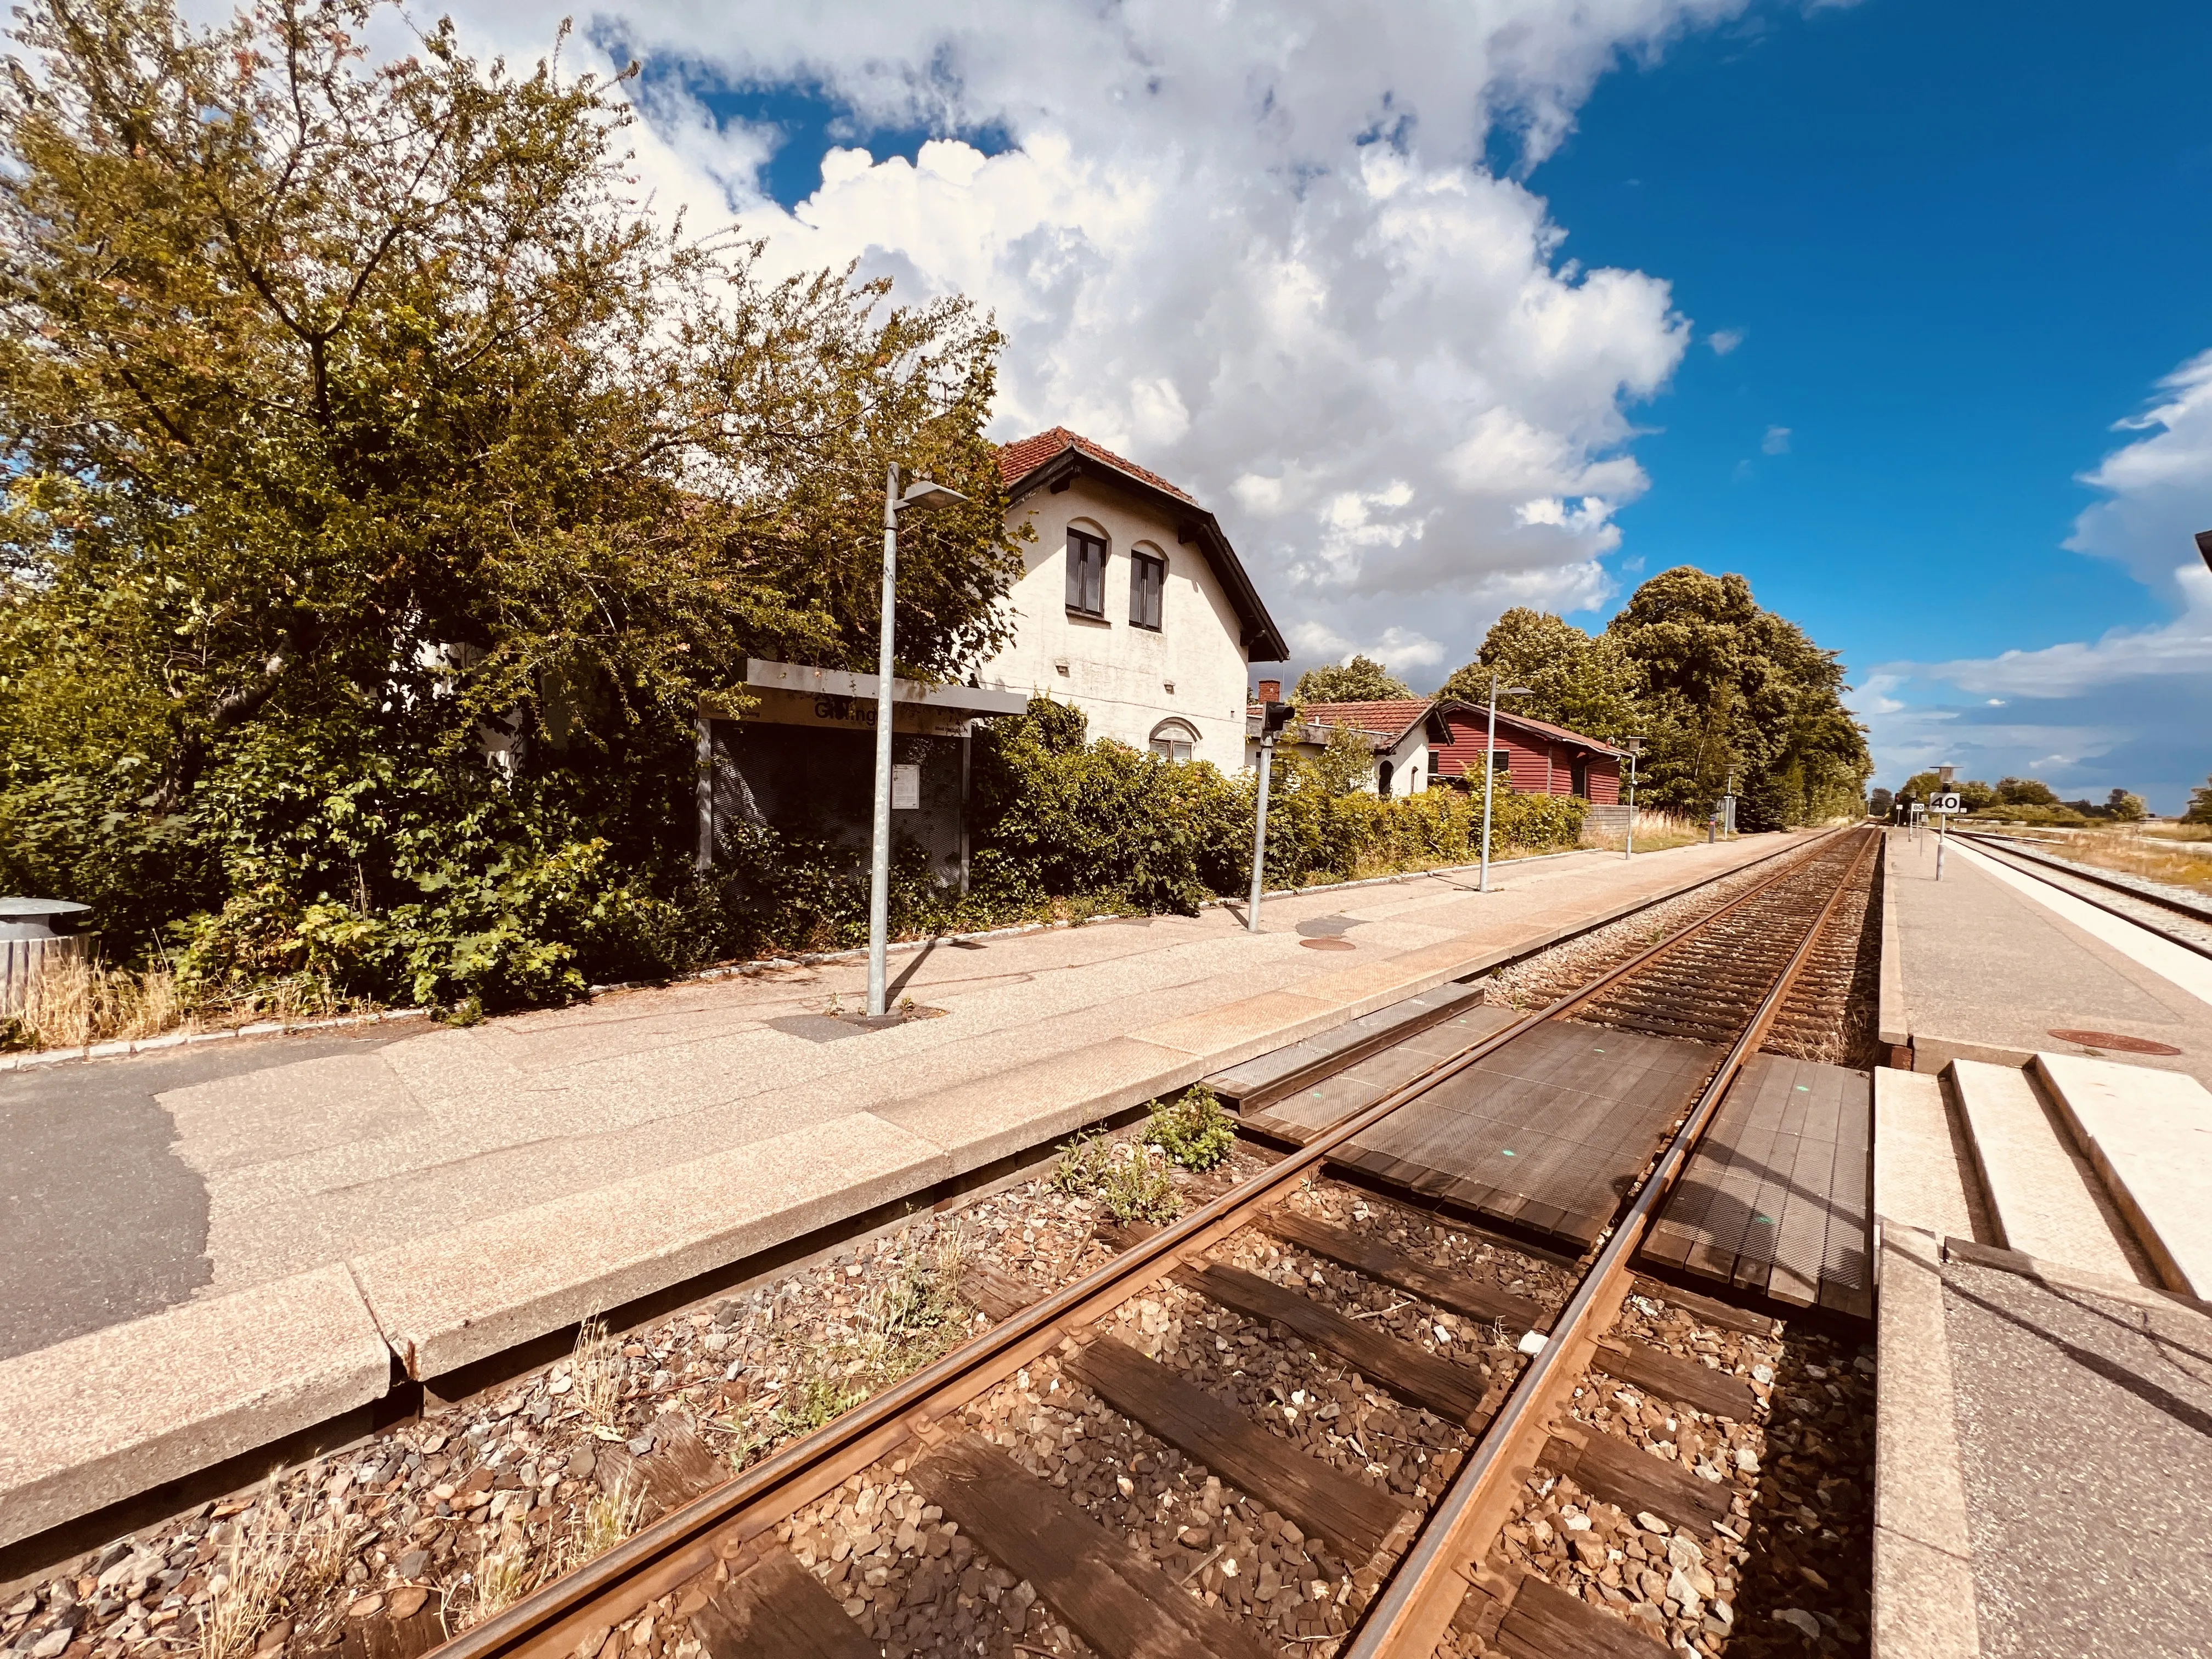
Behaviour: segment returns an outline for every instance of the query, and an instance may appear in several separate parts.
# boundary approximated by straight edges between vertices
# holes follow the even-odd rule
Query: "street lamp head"
[[[1936,768],[1939,781],[1947,789],[1954,781],[1956,769],[1955,765],[1946,764]]]
[[[965,495],[927,479],[915,479],[899,499],[898,507],[902,512],[912,509],[933,511],[951,507],[969,500]]]
[[[1646,738],[1640,735],[1632,735],[1623,739],[1623,748],[1632,757],[1640,756]]]
[[[1515,696],[1534,695],[1534,688],[1515,686],[1499,687],[1497,694],[1500,696]]]

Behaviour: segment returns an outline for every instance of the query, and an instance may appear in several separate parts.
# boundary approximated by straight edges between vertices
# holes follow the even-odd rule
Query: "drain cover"
[[[1331,937],[1302,939],[1299,942],[1304,948],[1324,951],[1350,951],[1358,948],[1352,942],[1344,939]]]
[[[2051,1036],[2087,1048],[2164,1056],[2180,1055],[2184,1051],[2171,1045],[2123,1034],[2081,1030],[2053,1030],[2047,1033]]]

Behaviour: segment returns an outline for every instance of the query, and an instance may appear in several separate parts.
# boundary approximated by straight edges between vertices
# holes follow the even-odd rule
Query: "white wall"
[[[1237,612],[1197,546],[1177,542],[1175,522],[1110,488],[1079,477],[1063,493],[1038,490],[1015,504],[1009,524],[1030,523],[1036,538],[1024,548],[1027,569],[1007,596],[1017,625],[1014,643],[981,666],[979,679],[987,687],[1048,695],[1084,710],[1091,738],[1112,737],[1143,751],[1162,720],[1179,718],[1197,735],[1194,757],[1231,772],[1243,763],[1248,665]],[[1072,525],[1107,540],[1103,622],[1069,615],[1066,605],[1066,532]],[[1166,560],[1161,629],[1156,632],[1129,623],[1132,549]]]

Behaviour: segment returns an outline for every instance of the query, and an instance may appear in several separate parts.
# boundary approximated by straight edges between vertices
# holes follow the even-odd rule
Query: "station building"
[[[1217,518],[1178,486],[1079,434],[1060,427],[1003,447],[999,458],[1010,526],[1028,528],[1024,571],[1006,595],[1013,639],[959,686],[894,682],[893,826],[896,841],[924,850],[939,880],[967,884],[971,739],[977,720],[1021,713],[1033,696],[1045,696],[1082,710],[1091,738],[1109,738],[1175,760],[1208,760],[1226,771],[1243,765],[1249,665],[1283,660],[1288,649]],[[783,835],[863,849],[871,829],[878,682],[875,676],[767,660],[749,663],[742,720],[708,706],[699,712],[698,864],[711,865],[719,837],[742,825],[772,826]]]

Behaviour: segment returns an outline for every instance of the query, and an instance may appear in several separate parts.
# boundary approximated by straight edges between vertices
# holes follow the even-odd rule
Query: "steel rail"
[[[2041,881],[2089,905],[2149,932],[2154,936],[2212,959],[2212,945],[2180,934],[2092,895],[2074,890],[2040,869],[2010,862],[2017,859],[2109,890],[2149,905],[2168,909],[2205,925],[2212,926],[2212,909],[2198,908],[2179,900],[2160,897],[2052,859],[2046,859],[2010,845],[1991,846],[1984,843],[2006,839],[1960,831],[1958,838],[2021,873]]]
[[[549,1659],[570,1654],[579,1636],[599,1625],[612,1625],[714,1565],[793,1510],[911,1440],[931,1422],[1056,1346],[1068,1334],[1172,1271],[1181,1259],[1227,1237],[1334,1152],[1442,1082],[1656,961],[1822,858],[1838,830],[1818,836],[1770,877],[1620,964],[1413,1079],[1248,1180],[828,1425],[433,1650],[439,1659]]]
[[[1847,866],[1745,1030],[1723,1060],[1562,1312],[1543,1348],[1527,1367],[1370,1610],[1343,1659],[1432,1653],[1481,1570],[1474,1548],[1485,1523],[1503,1524],[1503,1509],[1532,1464],[1557,1402],[1554,1396],[1586,1364],[1588,1352],[1625,1295],[1634,1253],[1737,1074],[1765,1036],[1836,908],[1880,843],[1871,834],[1857,856]]]

